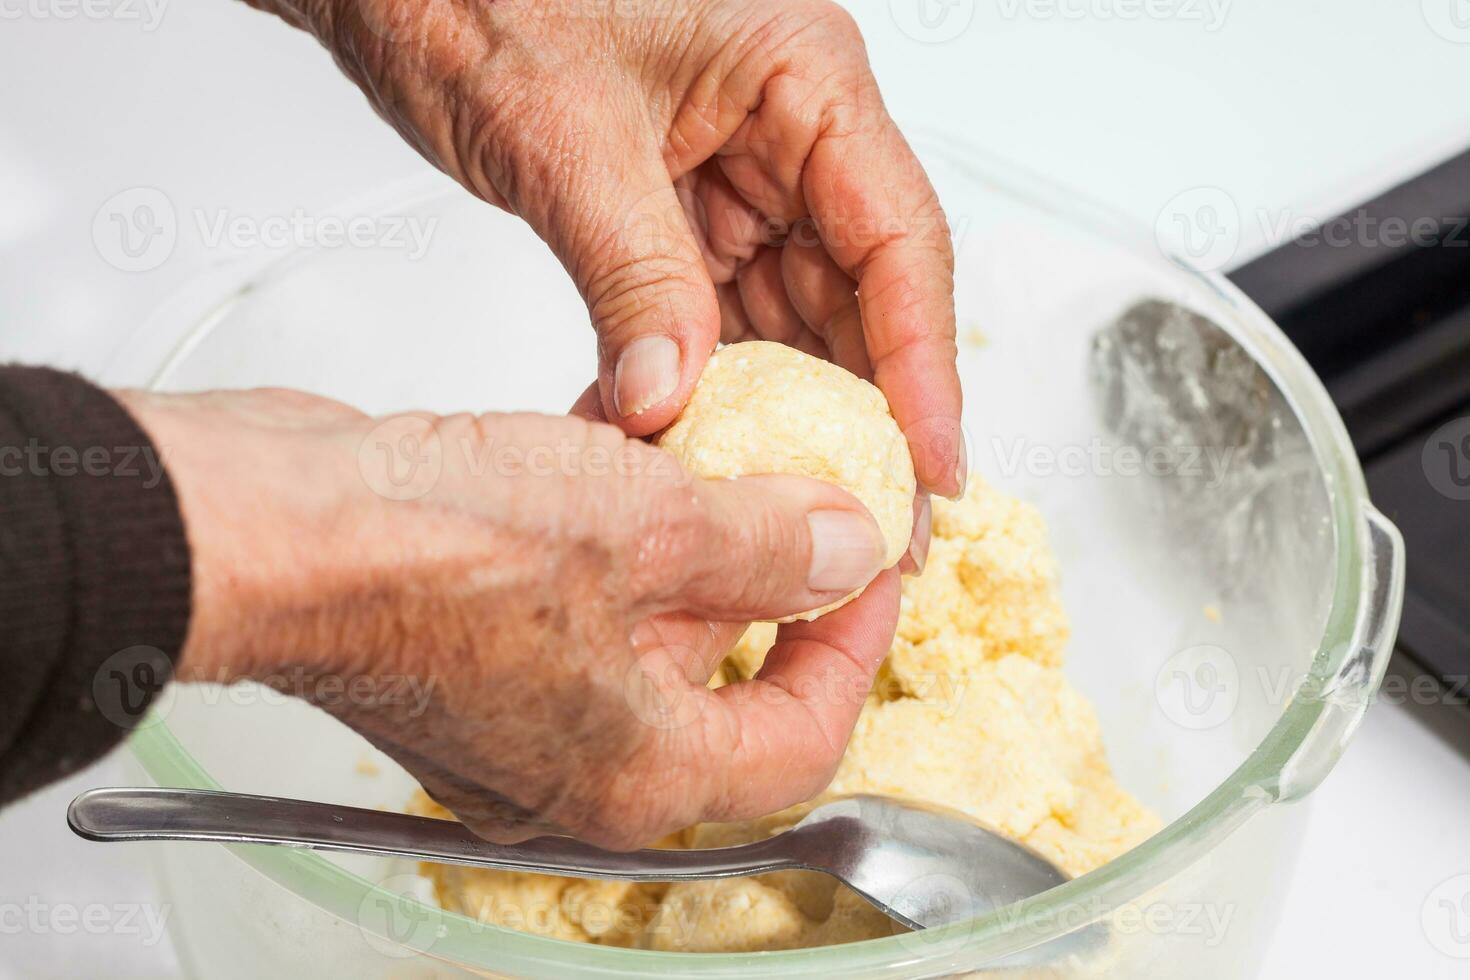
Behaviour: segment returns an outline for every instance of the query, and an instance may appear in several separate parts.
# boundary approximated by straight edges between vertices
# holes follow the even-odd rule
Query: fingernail
[[[931,534],[932,518],[932,505],[927,493],[921,501],[915,521],[913,534],[909,547],[908,554],[913,563],[915,575],[922,574],[926,564]]]
[[[814,591],[851,591],[866,586],[881,569],[884,548],[882,540],[871,520],[857,512],[835,510],[815,510],[807,515],[812,546],[807,587]]]
[[[666,336],[654,335],[641,338],[630,344],[619,357],[614,374],[614,405],[620,416],[636,415],[656,405],[671,395],[678,385],[680,370],[680,347],[676,341]]]
[[[957,489],[954,495],[948,498],[953,501],[958,501],[965,496],[968,478],[968,469],[967,452],[963,435],[959,437],[957,460],[955,474],[955,482]]]

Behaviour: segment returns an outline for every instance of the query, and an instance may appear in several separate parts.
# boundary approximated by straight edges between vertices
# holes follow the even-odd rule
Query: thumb
[[[813,479],[788,475],[758,475],[729,480],[696,481],[697,518],[681,522],[697,545],[676,575],[668,577],[663,595],[650,596],[657,605],[718,622],[769,620],[804,613],[840,600],[867,585],[883,568],[886,548],[882,533],[871,515],[857,499],[838,487]]]
[[[657,151],[629,154],[625,147],[606,153],[607,167],[583,168],[568,178],[574,185],[558,189],[544,215],[546,228],[538,228],[570,271],[587,304],[599,343],[598,385],[605,417],[631,435],[643,437],[668,425],[681,410],[719,337],[720,314],[715,291],[685,205],[698,207],[691,194],[682,199]]]

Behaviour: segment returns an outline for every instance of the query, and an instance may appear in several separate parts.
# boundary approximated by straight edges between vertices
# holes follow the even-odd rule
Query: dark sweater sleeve
[[[142,717],[149,703],[169,678],[185,638],[190,610],[190,560],[181,512],[159,451],[125,409],[107,393],[76,376],[48,369],[0,366],[0,806],[106,754]]]

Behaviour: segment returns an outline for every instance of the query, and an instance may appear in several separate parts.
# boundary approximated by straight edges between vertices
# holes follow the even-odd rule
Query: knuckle
[[[915,211],[918,215],[915,233],[911,236],[919,245],[933,249],[940,258],[945,271],[953,275],[954,264],[953,229],[947,214],[932,189],[925,189],[928,196],[926,204]]]
[[[795,526],[781,509],[770,502],[762,500],[747,508],[746,512],[730,533],[745,540],[744,553],[767,569],[774,570],[781,562],[782,556],[794,555],[803,545],[806,535]]]
[[[805,45],[829,58],[835,54],[840,57],[856,49],[863,50],[863,35],[854,16],[835,0],[792,0],[786,3],[769,5],[765,18],[751,29],[751,41],[761,49],[778,52],[796,45]]]
[[[724,579],[733,600],[743,608],[765,606],[780,598],[789,588],[789,576],[782,573],[792,558],[802,553],[804,536],[786,517],[783,511],[767,499],[742,500],[730,515],[706,532],[716,554],[736,557],[739,573],[732,573],[731,564],[723,564],[711,571]]]
[[[598,264],[587,275],[582,290],[602,341],[618,343],[632,330],[652,317],[666,318],[670,323],[705,322],[717,314],[713,291],[701,261],[697,263],[693,256],[677,254],[675,248],[644,253],[634,243],[633,254],[622,254],[620,258]],[[616,245],[605,247],[593,246],[587,251],[593,255],[622,250]],[[691,296],[700,297],[697,307],[691,309]]]
[[[852,13],[834,0],[814,0],[812,5],[814,13],[830,33],[833,38],[847,46],[855,47],[861,51],[864,47],[864,39],[857,21]]]
[[[928,337],[933,327],[922,314],[927,310],[933,290],[927,283],[916,281],[914,276],[906,274],[895,274],[873,284],[866,294],[869,303],[880,304],[888,316],[916,338]]]
[[[706,506],[694,494],[662,481],[647,481],[630,496],[645,517],[635,532],[637,575],[645,592],[663,593],[687,580],[692,570],[698,567],[707,553],[713,534],[713,525]]]

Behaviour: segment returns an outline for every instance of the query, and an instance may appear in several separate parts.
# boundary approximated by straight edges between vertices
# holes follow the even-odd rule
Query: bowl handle
[[[1309,679],[1296,696],[1320,702],[1323,710],[1283,768],[1271,795],[1282,802],[1300,799],[1313,791],[1339,759],[1378,692],[1395,644],[1404,597],[1405,563],[1403,538],[1394,524],[1372,506],[1364,504],[1364,532],[1360,539],[1364,548],[1365,595],[1347,651],[1334,675]]]

